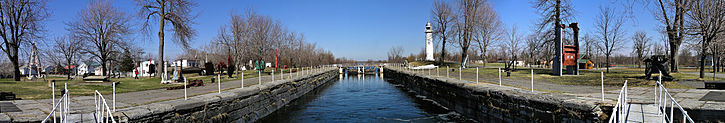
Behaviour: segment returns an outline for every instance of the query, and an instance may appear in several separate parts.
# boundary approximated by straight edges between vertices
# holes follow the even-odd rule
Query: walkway
[[[135,92],[121,93],[116,93],[116,110],[120,109],[135,106],[176,99],[184,98],[184,89],[173,90],[159,89],[154,90],[140,91]],[[0,113],[0,122],[7,121],[12,118],[14,122],[22,122],[27,121],[38,122],[43,120],[51,109],[52,104],[51,99],[44,99],[40,100],[16,100],[11,102],[17,106],[23,112],[6,112]],[[95,108],[95,101],[93,96],[75,96],[71,95],[70,101],[71,121],[87,121],[92,120],[89,114],[93,112]],[[188,97],[218,92],[218,87],[217,83],[205,83],[205,86],[188,88],[187,91]],[[221,82],[221,89],[224,90],[236,88],[240,88],[242,80],[234,80],[236,81]],[[244,86],[247,87],[259,84],[259,77],[244,79]],[[293,77],[297,77],[304,76],[306,72],[310,72],[310,74],[318,74],[323,72],[319,68],[312,71],[300,71],[299,76],[295,72]],[[103,94],[109,106],[112,106],[112,94]],[[268,75],[261,77],[262,83],[270,82],[273,78]],[[275,74],[274,79],[279,80],[281,75]],[[285,79],[290,79],[288,74],[284,74]],[[333,69],[325,69],[329,71]]]

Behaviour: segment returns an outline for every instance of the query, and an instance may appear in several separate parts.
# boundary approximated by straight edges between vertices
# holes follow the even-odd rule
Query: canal
[[[397,86],[386,81],[382,75],[367,75],[363,76],[353,75],[345,76],[340,74],[340,79],[334,82],[329,82],[323,85],[291,102],[287,105],[262,119],[258,122],[469,122],[458,114],[448,110],[425,98],[406,91],[401,86]]]

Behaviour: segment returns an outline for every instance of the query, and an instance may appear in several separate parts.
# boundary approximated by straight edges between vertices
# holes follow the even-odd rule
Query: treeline
[[[238,70],[244,66],[248,69],[253,69],[256,61],[262,60],[275,66],[286,67],[294,67],[324,65],[329,64],[347,62],[351,61],[344,58],[336,58],[332,52],[318,47],[313,43],[309,43],[305,38],[304,34],[291,31],[279,21],[269,16],[259,14],[253,9],[248,9],[242,14],[232,13],[229,22],[220,27],[218,31],[218,35],[204,47],[197,49],[187,51],[180,59],[192,59],[204,61],[205,60],[215,63],[223,62],[226,63],[232,63]],[[277,61],[275,65],[275,57]]]

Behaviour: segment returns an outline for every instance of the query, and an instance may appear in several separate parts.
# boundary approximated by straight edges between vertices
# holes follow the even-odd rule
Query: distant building
[[[199,62],[195,60],[178,60],[171,63],[172,68],[173,67],[180,67],[185,68],[194,67],[198,67],[200,66],[200,62]]]
[[[150,74],[150,71],[151,67],[155,67],[156,66],[151,66],[151,64],[155,64],[157,63],[153,60],[149,60],[141,62],[137,68],[135,69],[138,70],[139,74],[138,76],[151,76],[154,74]],[[157,72],[158,74],[158,71]]]
[[[77,73],[79,75],[99,75],[101,74],[96,74],[96,68],[101,66],[100,65],[100,64],[96,62],[92,61],[85,61],[87,62],[82,62],[82,63],[78,65],[77,70],[78,70]]]

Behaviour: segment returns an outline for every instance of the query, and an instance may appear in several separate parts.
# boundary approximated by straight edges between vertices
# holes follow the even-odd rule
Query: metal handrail
[[[52,115],[54,123],[57,120],[55,119],[57,110],[59,110],[61,114],[60,117],[60,119],[61,123],[65,123],[67,118],[67,108],[68,108],[66,104],[64,103],[68,102],[66,100],[68,94],[66,90],[66,92],[53,107],[48,116],[44,117],[46,118],[40,123],[44,123],[47,122]],[[62,106],[60,105],[63,104]],[[63,117],[66,116],[65,118]]]
[[[659,80],[656,84],[655,103],[657,104],[658,108],[658,113],[661,117],[661,121],[664,122],[668,121],[668,123],[673,123],[674,121],[674,107],[676,106],[680,111],[683,117],[683,123],[685,122],[694,123],[694,122],[691,117],[687,114],[687,111],[682,108],[680,104],[676,101],[664,86],[662,84]],[[670,110],[668,115],[667,113],[667,105],[668,101],[670,104]]]
[[[116,123],[116,122],[112,114],[113,113],[110,109],[104,98],[101,93],[99,93],[96,89],[94,98],[96,101],[96,110],[94,114],[96,119],[96,122],[99,123],[107,123],[110,118],[111,122],[112,123]]]
[[[622,89],[621,89],[617,99],[617,102],[614,108],[613,109],[609,122],[610,123],[625,122],[627,117],[622,115],[627,115],[627,112],[624,112],[628,110],[627,95],[627,82],[625,79],[625,83],[623,85]],[[616,121],[613,119],[617,119]]]

